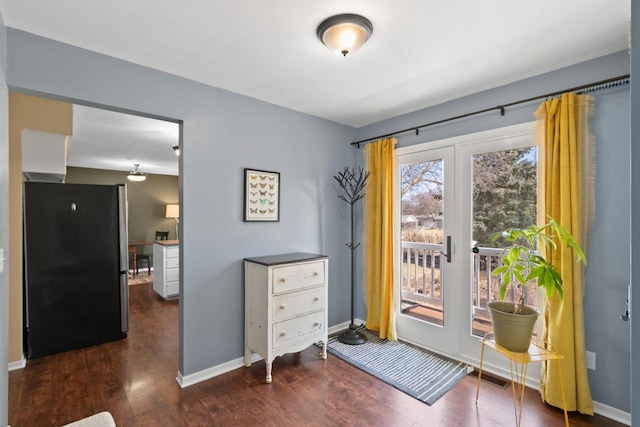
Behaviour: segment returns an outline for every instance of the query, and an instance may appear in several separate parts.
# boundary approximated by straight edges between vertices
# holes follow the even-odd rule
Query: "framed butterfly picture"
[[[280,173],[246,168],[244,168],[244,209],[243,222],[279,222],[280,185]]]

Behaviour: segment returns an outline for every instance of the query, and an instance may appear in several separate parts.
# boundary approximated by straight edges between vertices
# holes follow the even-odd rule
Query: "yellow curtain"
[[[540,200],[544,214],[540,220],[545,222],[548,215],[569,231],[584,249],[586,248],[586,231],[589,226],[588,212],[591,208],[588,196],[591,192],[590,165],[593,159],[589,154],[592,142],[588,128],[588,118],[592,109],[592,97],[565,92],[561,97],[543,102],[535,113],[539,126],[538,133],[541,164],[543,171],[541,178],[544,197]],[[561,361],[562,375],[568,410],[593,415],[593,406],[586,368],[583,308],[583,265],[576,263],[576,257],[571,250],[560,246],[552,250],[547,250],[547,255],[552,263],[559,267],[564,283],[564,300],[560,300],[557,294],[546,303],[544,314],[544,331],[543,340],[547,342],[565,358]],[[540,392],[544,401],[562,409],[561,382],[555,360],[543,364]]]
[[[364,200],[363,272],[365,301],[367,305],[367,317],[366,324],[368,329],[378,331],[380,338],[396,340],[395,310],[397,298],[397,292],[394,286],[394,222],[395,164],[394,148],[397,140],[393,138],[379,140],[366,146],[364,150],[365,162],[365,169],[370,172]]]

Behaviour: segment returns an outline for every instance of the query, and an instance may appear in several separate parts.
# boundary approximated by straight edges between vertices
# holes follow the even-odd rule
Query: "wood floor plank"
[[[56,422],[57,410],[55,402],[56,394],[56,387],[55,356],[47,356],[30,363],[24,368],[24,386],[22,392],[22,397],[16,411],[16,422],[10,422],[10,425],[46,425],[55,425]],[[11,381],[12,375],[9,376]]]
[[[21,403],[22,394],[24,387],[26,371],[25,369],[17,369],[9,372],[9,376],[10,380],[8,386],[8,408],[16,408],[20,407]]]
[[[69,423],[75,420],[89,416],[99,412],[95,406],[100,403],[96,400],[97,396],[88,374],[85,353],[83,349],[68,351],[64,356],[55,358],[56,368],[56,423],[60,425]]]
[[[311,347],[299,353],[276,358],[273,367],[273,384],[265,384],[265,362],[257,362],[247,369],[243,367],[184,389],[180,388],[175,379],[178,369],[178,301],[165,301],[153,292],[151,283],[130,286],[131,319],[129,336],[125,339],[28,361],[26,369],[9,372],[9,424],[14,427],[58,426],[77,417],[89,416],[91,412],[110,411],[119,427],[160,426],[321,426],[482,427],[515,425],[511,388],[503,389],[488,383],[483,383],[477,407],[475,401],[476,377],[468,376],[430,407],[330,354],[326,361],[319,357],[317,348]],[[544,404],[535,390],[526,389],[522,426],[564,426],[562,411]],[[590,417],[571,413],[571,426],[621,427],[620,423],[598,416]]]

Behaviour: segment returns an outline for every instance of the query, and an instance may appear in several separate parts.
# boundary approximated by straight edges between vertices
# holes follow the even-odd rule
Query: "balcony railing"
[[[442,272],[441,265],[443,265],[444,257],[442,254],[443,248],[443,244],[422,243],[402,241],[402,291],[401,296],[403,300],[413,301],[438,306],[442,306],[442,291],[441,284],[444,277]]]
[[[444,288],[442,288],[444,274],[441,268],[445,261],[443,253],[444,248],[443,244],[423,243],[402,241],[402,289],[401,296],[404,303],[412,302],[426,305],[433,309],[442,310]],[[469,253],[473,255],[473,279],[472,284],[473,318],[489,321],[487,302],[499,299],[500,276],[492,276],[492,272],[502,264],[501,258],[504,249],[480,247],[478,254]],[[535,286],[529,286],[527,292],[524,293],[525,301],[528,305],[537,306],[537,299]],[[513,279],[512,284],[507,291],[505,299],[509,301],[514,301],[516,292]]]

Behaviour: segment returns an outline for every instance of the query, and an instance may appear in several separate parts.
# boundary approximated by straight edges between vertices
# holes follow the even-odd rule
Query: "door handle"
[[[451,236],[447,236],[446,243],[446,253],[442,251],[442,256],[443,254],[446,258],[447,263],[451,263]]]

